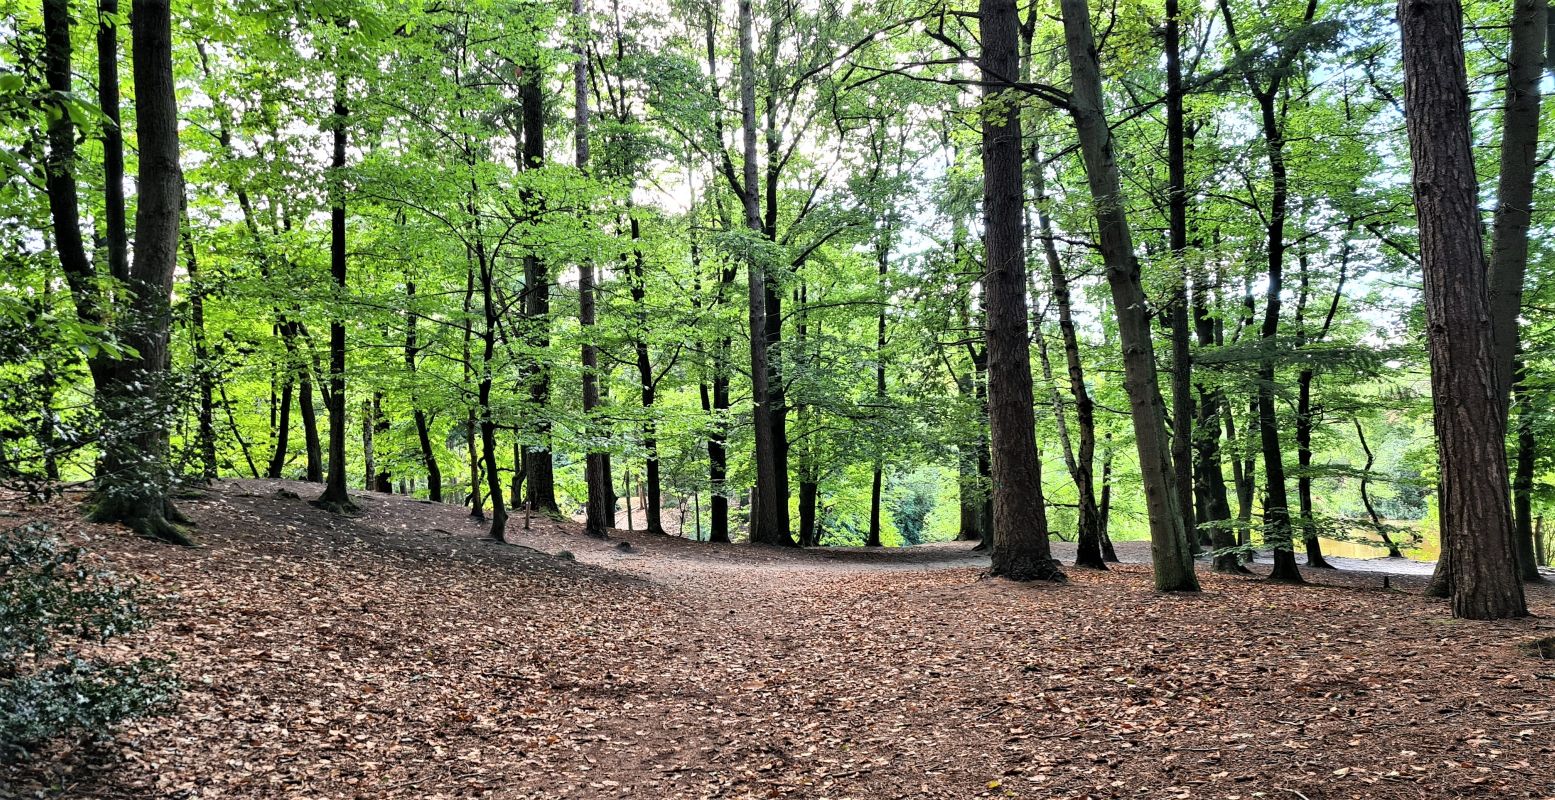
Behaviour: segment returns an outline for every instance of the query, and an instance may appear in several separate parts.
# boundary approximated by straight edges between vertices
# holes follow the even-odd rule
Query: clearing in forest
[[[460,509],[378,494],[359,495],[360,517],[333,517],[277,490],[312,496],[318,487],[277,481],[223,481],[202,499],[184,502],[206,547],[175,549],[80,521],[72,506],[8,507],[24,517],[42,517],[171,598],[138,647],[176,652],[185,694],[173,715],[128,723],[110,743],[58,744],[0,773],[0,795],[82,798],[738,798],[1195,797],[1416,798],[1555,796],[1555,666],[1527,646],[1554,633],[1555,594],[1532,590],[1533,619],[1471,624],[1452,620],[1444,604],[1418,595],[1419,578],[1394,578],[1385,590],[1377,573],[1308,573],[1322,585],[1295,587],[1206,573],[1201,596],[1154,593],[1146,565],[1120,565],[1105,573],[1071,569],[1069,585],[1019,585],[981,577],[987,562],[962,543],[877,552],[767,549],[615,533],[613,541],[586,540],[575,525],[514,520],[508,546],[487,542]]]

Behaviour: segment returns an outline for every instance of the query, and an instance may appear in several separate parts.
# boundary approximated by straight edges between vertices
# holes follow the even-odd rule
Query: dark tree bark
[[[324,492],[315,502],[316,506],[335,513],[349,513],[357,510],[347,490],[346,425],[346,332],[344,322],[338,315],[332,317],[330,325],[330,370],[327,402],[329,421],[329,446],[328,469]],[[333,113],[328,123],[333,144],[329,184],[330,202],[330,253],[331,275],[336,291],[343,295],[347,288],[346,190],[344,183],[344,170],[346,165],[348,108],[346,104],[344,76],[337,73],[335,80]]]
[[[1038,164],[1034,170],[1038,203],[1037,216],[1064,352],[1070,392],[1073,398],[1079,443],[1072,455],[1063,410],[1055,404],[1055,414],[1059,423],[1068,467],[1077,490],[1078,512],[1076,567],[1107,569],[1101,545],[1100,516],[1096,498],[1094,465],[1096,444],[1096,429],[1094,403],[1086,386],[1077,332],[1073,317],[1070,283],[1058,254],[1050,218],[1043,204],[1046,200],[1045,183],[1042,167]],[[1053,390],[1056,400],[1058,391],[1056,382]]]
[[[99,21],[97,37],[98,93],[99,107],[105,118],[101,138],[103,150],[105,239],[110,275],[121,282],[129,278],[128,234],[126,228],[124,143],[121,124],[120,87],[118,64],[117,22],[112,19],[119,13],[119,0],[98,0]]]
[[[877,314],[876,362],[875,374],[876,390],[876,401],[883,409],[886,405],[887,395],[885,350],[886,346],[886,306],[889,296],[889,290],[887,285],[890,247],[888,234],[882,232],[877,234],[876,250],[877,272],[877,289],[880,309]],[[875,459],[872,479],[870,520],[866,545],[872,547],[882,547],[881,528],[883,477],[883,460],[878,454]]]
[[[1538,444],[1533,427],[1535,413],[1533,406],[1534,400],[1526,385],[1526,373],[1522,364],[1514,364],[1516,415],[1516,466],[1512,482],[1515,542],[1520,574],[1525,582],[1538,584],[1547,582],[1539,571],[1539,561],[1533,527],[1532,494],[1537,461]]]
[[[95,520],[120,522],[144,535],[179,544],[192,544],[168,498],[170,478],[166,383],[169,360],[170,305],[184,201],[172,59],[171,13],[166,0],[135,0],[132,7],[132,49],[139,165],[135,249],[126,284],[127,300],[116,324],[122,341],[136,354],[115,361],[110,391],[98,395],[107,417],[124,427],[105,436],[93,514]]]
[[[1462,34],[1462,11],[1458,0],[1399,0],[1398,13],[1402,34],[1405,96],[1427,320],[1434,417],[1441,477],[1442,578],[1449,588],[1454,616],[1476,619],[1494,619],[1527,615],[1514,547],[1504,442],[1506,413],[1496,380],[1495,351],[1478,212]]]
[[[1066,579],[1050,552],[1048,523],[1042,490],[1041,464],[1036,451],[1030,355],[1023,224],[1024,206],[1022,137],[1018,103],[1007,102],[995,111],[985,111],[982,123],[986,274],[983,278],[988,360],[988,394],[993,477],[994,541],[991,550],[991,574],[1019,581]],[[984,80],[995,86],[1012,81],[1019,75],[1019,20],[1015,0],[980,0],[978,16],[982,51],[979,66]]]
[[[432,502],[442,502],[442,476],[430,434],[430,427],[427,414],[421,407],[414,387],[415,375],[418,369],[419,345],[417,331],[418,312],[415,307],[416,283],[412,280],[406,280],[407,317],[406,322],[405,355],[406,366],[412,377],[412,389],[410,395],[412,413],[423,463],[427,478],[428,496]]]
[[[526,505],[529,510],[554,515],[560,514],[555,495],[554,461],[550,445],[551,426],[547,412],[550,401],[550,373],[544,363],[535,365],[529,377],[528,389],[542,445],[527,447],[524,458],[527,487]],[[525,284],[524,303],[528,345],[537,351],[544,351],[550,347],[550,274],[545,263],[533,252],[524,255]],[[544,100],[541,68],[532,65],[526,69],[519,88],[523,140],[522,151],[522,168],[527,171],[544,165]],[[538,205],[543,200],[530,189],[520,195],[526,211],[534,220],[539,217]]]
[[[207,290],[201,279],[198,259],[191,239],[185,235],[182,242],[185,253],[185,262],[191,288],[190,294],[191,314],[190,326],[193,343],[196,379],[198,395],[196,445],[201,465],[200,477],[207,482],[217,480],[219,473],[215,424],[215,407],[214,398],[215,368],[205,325],[204,302]]]
[[[1099,230],[1099,242],[1113,299],[1123,354],[1126,390],[1129,400],[1151,532],[1155,586],[1161,591],[1197,591],[1199,587],[1175,484],[1172,455],[1156,378],[1154,350],[1144,290],[1124,208],[1121,180],[1103,107],[1100,68],[1094,42],[1087,0],[1065,0],[1061,4],[1066,44],[1072,74],[1071,111],[1077,126]]]
[[[316,411],[311,369],[306,365],[299,367],[297,401],[299,413],[302,420],[305,444],[305,480],[314,483],[323,483],[324,477],[322,445]]]
[[[1195,516],[1193,468],[1193,422],[1191,336],[1188,311],[1189,280],[1186,259],[1189,246],[1188,227],[1188,193],[1186,185],[1186,127],[1184,119],[1179,6],[1177,0],[1166,0],[1166,22],[1164,36],[1167,88],[1168,214],[1169,242],[1179,281],[1169,306],[1169,321],[1171,348],[1172,432],[1172,455],[1179,510],[1188,539],[1190,552],[1198,553],[1200,537]]]
[[[778,442],[775,435],[779,418],[776,413],[769,356],[768,287],[761,254],[753,254],[747,261],[753,414],[754,421],[757,501],[750,527],[750,538],[753,543],[788,545],[794,544],[788,529],[788,507],[782,488],[787,479],[779,476]],[[746,227],[760,235],[764,230],[758,180],[755,84],[751,0],[739,0],[740,104],[742,114],[743,174],[737,189],[742,199]]]
[[[642,403],[645,415],[641,428],[645,453],[645,531],[651,534],[666,535],[662,521],[662,484],[655,412],[657,380],[654,376],[647,339],[649,316],[646,301],[647,292],[645,258],[639,243],[641,239],[640,221],[635,215],[629,218],[630,231],[634,247],[632,257],[628,264],[630,279],[630,293],[637,312],[637,332],[633,341]]]
[[[1504,111],[1500,147],[1500,167],[1488,273],[1489,308],[1495,354],[1495,372],[1501,405],[1507,409],[1514,376],[1513,363],[1519,350],[1518,320],[1522,312],[1522,297],[1529,250],[1528,236],[1532,210],[1534,177],[1539,163],[1538,152],[1541,95],[1540,82],[1543,76],[1548,16],[1548,0],[1513,0]]]
[[[1198,396],[1196,425],[1194,429],[1195,475],[1196,490],[1203,513],[1201,522],[1210,525],[1211,544],[1217,552],[1213,560],[1213,569],[1218,572],[1240,574],[1248,572],[1235,553],[1220,552],[1236,546],[1236,537],[1229,525],[1231,514],[1224,476],[1221,453],[1221,417],[1229,411],[1223,390],[1200,383],[1197,387]],[[1210,315],[1204,289],[1200,288],[1194,295],[1193,311],[1195,334],[1200,346],[1209,347],[1217,344],[1214,319]]]
[[[579,265],[579,318],[583,331],[582,360],[582,401],[590,443],[585,458],[585,470],[587,491],[585,534],[605,539],[614,523],[615,504],[609,469],[608,452],[603,451],[592,441],[599,435],[597,415],[601,404],[597,347],[593,342],[593,328],[596,323],[596,304],[593,262],[586,260]],[[575,107],[574,127],[575,163],[580,171],[587,172],[589,165],[589,148],[588,61],[583,40],[575,43],[574,85]],[[585,12],[583,0],[573,0],[572,11],[575,20],[582,24]]]
[[[56,106],[48,121],[46,133],[45,191],[48,198],[54,247],[69,288],[78,319],[88,324],[105,325],[109,322],[109,299],[100,292],[97,274],[87,254],[82,234],[78,191],[75,172],[77,167],[76,128],[65,108]],[[62,98],[73,90],[71,23],[68,0],[47,0],[42,6],[44,41],[43,61],[46,84],[54,97]],[[113,381],[113,364],[106,358],[88,359],[88,367],[98,392],[105,392]]]
[[[290,412],[293,396],[292,374],[289,368],[283,379],[282,387],[279,399],[275,404],[276,434],[274,451],[266,472],[266,477],[272,479],[281,479],[288,456],[290,425]]]

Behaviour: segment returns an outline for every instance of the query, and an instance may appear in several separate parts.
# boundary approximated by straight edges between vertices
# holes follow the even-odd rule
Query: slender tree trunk
[[[1514,364],[1515,387],[1514,396],[1517,408],[1516,465],[1512,483],[1516,551],[1522,579],[1528,583],[1547,583],[1538,568],[1539,563],[1533,527],[1532,500],[1538,445],[1533,428],[1534,413],[1533,404],[1534,400],[1525,384],[1526,374],[1522,364]]]
[[[1375,461],[1374,455],[1367,442],[1363,427],[1358,417],[1354,423],[1359,443],[1365,456],[1366,460],[1360,479],[1360,495],[1372,525],[1388,549],[1388,558],[1404,558],[1403,554],[1391,538],[1383,524],[1382,516],[1376,511],[1369,494],[1369,481]]]
[[[1165,36],[1168,174],[1169,244],[1179,281],[1169,305],[1169,321],[1172,356],[1171,382],[1172,398],[1172,455],[1179,510],[1187,536],[1190,552],[1200,551],[1200,536],[1195,517],[1193,466],[1193,421],[1191,337],[1188,312],[1189,282],[1187,259],[1189,244],[1187,215],[1189,200],[1186,184],[1186,129],[1184,117],[1180,33],[1180,12],[1177,0],[1166,0]]]
[[[1323,557],[1314,506],[1312,464],[1313,459],[1312,438],[1317,422],[1317,412],[1312,403],[1312,389],[1316,373],[1312,367],[1304,363],[1297,380],[1296,439],[1298,462],[1297,481],[1300,531],[1304,544],[1308,567],[1316,568],[1334,568]],[[1310,294],[1309,260],[1303,253],[1298,260],[1300,271],[1296,322],[1298,351],[1312,343],[1324,340],[1333,317],[1331,312],[1315,337],[1307,336],[1306,307]],[[1341,273],[1331,309],[1337,310],[1345,276]]]
[[[1098,511],[1100,522],[1101,543],[1104,560],[1109,563],[1121,563],[1110,537],[1108,525],[1110,518],[1111,497],[1113,485],[1112,478],[1112,453],[1109,445],[1106,450],[1103,458],[1101,479],[1102,487]]]
[[[649,316],[646,301],[646,274],[644,254],[640,246],[641,234],[640,220],[632,215],[629,222],[634,251],[629,267],[631,280],[630,293],[637,311],[637,329],[634,345],[641,397],[645,415],[642,425],[643,444],[645,452],[645,531],[651,534],[666,535],[662,521],[662,484],[655,412],[657,382],[654,378],[647,339]]]
[[[1062,0],[1061,8],[1073,83],[1071,110],[1076,122],[1098,223],[1100,245],[1116,312],[1124,362],[1125,386],[1129,399],[1151,532],[1155,585],[1161,591],[1197,591],[1199,587],[1175,484],[1171,446],[1167,439],[1159,392],[1147,304],[1122,200],[1121,180],[1102,103],[1101,78],[1087,0]]]
[[[410,402],[424,469],[427,477],[428,497],[432,502],[442,502],[442,475],[432,443],[427,413],[421,408],[414,386],[418,369],[419,344],[417,330],[418,311],[415,307],[416,283],[412,280],[406,280],[407,317],[406,324],[405,355],[406,367],[411,376],[412,384]]]
[[[1441,476],[1442,577],[1449,588],[1454,617],[1493,619],[1528,615],[1517,569],[1504,442],[1506,413],[1496,381],[1495,350],[1478,213],[1462,35],[1462,11],[1458,0],[1399,0],[1398,13],[1402,33],[1406,107],[1422,265],[1435,425]]]
[[[320,507],[336,513],[348,513],[356,510],[347,490],[346,419],[346,334],[344,322],[338,313],[332,317],[330,325],[330,365],[328,406],[329,418],[329,461],[325,490],[315,503]],[[346,104],[344,76],[337,73],[335,80],[333,113],[329,122],[333,145],[330,182],[330,252],[331,274],[335,289],[343,297],[347,287],[346,190],[344,185],[347,145],[347,121],[349,110]]]
[[[117,22],[113,19],[119,12],[119,0],[98,0],[99,21],[97,37],[98,91],[99,108],[105,118],[101,135],[103,152],[104,188],[104,216],[109,272],[116,280],[125,281],[129,276],[128,238],[124,189],[125,168],[120,106],[119,56],[117,38]]]
[[[388,418],[384,413],[382,407],[383,394],[375,393],[372,400],[372,414],[374,421],[374,439],[375,443],[379,441],[390,432],[392,426]],[[372,480],[371,485],[374,491],[389,494],[394,493],[393,478],[387,466],[387,460],[380,459],[376,469],[371,472]]]
[[[200,278],[199,264],[191,238],[185,236],[182,243],[185,251],[185,262],[190,284],[191,325],[198,396],[196,445],[201,461],[201,478],[208,482],[216,480],[219,473],[215,424],[214,384],[215,378],[214,360],[208,344],[204,310],[204,301],[207,290]]]
[[[266,472],[266,477],[272,479],[281,479],[287,458],[290,426],[290,411],[293,394],[292,374],[289,369],[285,376],[277,406],[277,414],[275,448]]]
[[[554,463],[551,447],[551,425],[548,412],[550,401],[550,373],[546,364],[542,362],[535,364],[529,375],[528,385],[530,405],[535,416],[539,445],[527,446],[524,459],[527,485],[526,508],[554,516],[560,514],[555,494]],[[525,283],[524,310],[528,346],[537,352],[546,352],[550,346],[550,274],[547,266],[536,253],[525,253],[524,258]],[[526,172],[544,165],[544,119],[543,70],[537,65],[528,65],[519,87],[522,135],[522,167]],[[527,188],[519,195],[532,221],[539,219],[542,199],[534,189]]]
[[[362,442],[364,459],[363,486],[365,491],[373,491],[377,469],[376,454],[374,446],[374,436],[376,432],[376,420],[372,400],[363,399],[361,406]]]
[[[1066,579],[1050,552],[1048,523],[1042,490],[1041,463],[1036,451],[1029,339],[1023,224],[1024,209],[1022,136],[1018,105],[1011,102],[983,115],[982,140],[986,272],[983,280],[986,318],[989,417],[992,448],[994,531],[991,574],[1019,581]],[[978,15],[982,48],[979,66],[990,96],[1019,75],[1019,19],[1015,0],[980,0]]]
[[[1199,398],[1194,436],[1196,489],[1204,514],[1201,523],[1209,525],[1212,546],[1217,552],[1213,561],[1213,569],[1218,572],[1238,574],[1247,572],[1235,553],[1221,552],[1237,546],[1236,536],[1229,526],[1231,515],[1221,458],[1221,416],[1228,411],[1224,392],[1201,383],[1197,387]],[[1202,288],[1195,294],[1194,311],[1194,327],[1198,343],[1204,347],[1216,346],[1215,327]]]
[[[587,492],[585,534],[605,539],[614,523],[613,487],[609,478],[608,455],[592,440],[600,435],[597,414],[601,405],[598,356],[592,328],[596,325],[596,304],[593,262],[586,259],[579,266],[579,320],[583,330],[582,361],[582,399],[589,441],[585,461]],[[574,87],[575,106],[574,129],[575,163],[579,171],[587,173],[589,165],[588,61],[584,39],[575,42]],[[586,26],[584,0],[572,0],[572,14],[577,24]]]
[[[1077,332],[1073,317],[1070,284],[1058,253],[1050,218],[1043,204],[1046,200],[1045,181],[1041,165],[1034,169],[1038,201],[1037,218],[1064,350],[1070,392],[1074,400],[1079,446],[1072,458],[1066,459],[1077,491],[1078,513],[1076,567],[1107,569],[1101,547],[1100,516],[1096,498],[1094,466],[1096,442],[1096,429],[1094,403],[1086,386]],[[1056,405],[1055,410],[1067,454],[1069,441],[1062,409]],[[1056,401],[1058,390],[1055,382],[1054,391]]]

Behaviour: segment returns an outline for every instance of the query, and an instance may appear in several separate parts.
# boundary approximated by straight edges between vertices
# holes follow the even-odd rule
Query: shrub
[[[0,532],[0,757],[14,757],[50,739],[74,731],[100,736],[118,721],[167,709],[176,694],[176,683],[169,660],[145,657],[127,661],[107,659],[100,646],[114,637],[146,628],[151,622],[143,611],[144,597],[136,583],[125,580],[94,564],[81,549],[52,535],[44,524],[29,524]]]

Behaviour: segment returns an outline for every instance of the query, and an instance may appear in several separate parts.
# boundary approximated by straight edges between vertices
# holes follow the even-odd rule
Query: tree
[[[1484,255],[1478,218],[1462,35],[1462,10],[1457,0],[1401,0],[1398,4],[1414,197],[1419,228],[1434,417],[1442,488],[1440,504],[1444,573],[1454,615],[1476,620],[1526,616],[1527,609],[1516,566],[1504,444],[1506,412],[1497,381]]]
[[[1019,74],[1019,21],[1014,0],[980,0],[978,16],[982,51],[978,64],[986,90],[982,112],[985,274],[983,279],[988,357],[988,399],[992,457],[994,518],[991,574],[1019,581],[1066,579],[1051,556],[1040,463],[1036,450],[1029,345],[1023,222],[1024,210],[1021,127],[1017,98],[1005,89]]]
[[[1100,71],[1087,0],[1063,0],[1061,8],[1072,81],[1070,108],[1079,135],[1099,233],[1099,243],[1112,294],[1124,364],[1125,379],[1150,524],[1155,586],[1161,591],[1197,591],[1199,587],[1174,481],[1172,456],[1161,405],[1145,294],[1122,199],[1121,179],[1112,148],[1112,139],[1103,108]]]

